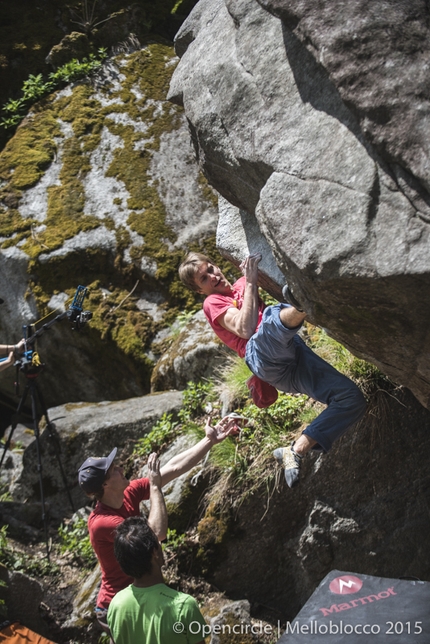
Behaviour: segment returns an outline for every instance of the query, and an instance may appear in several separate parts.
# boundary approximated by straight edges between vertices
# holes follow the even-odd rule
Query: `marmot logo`
[[[336,594],[350,594],[358,592],[362,588],[363,584],[362,580],[355,576],[349,575],[343,575],[345,576],[338,577],[332,580],[329,586],[330,591]]]

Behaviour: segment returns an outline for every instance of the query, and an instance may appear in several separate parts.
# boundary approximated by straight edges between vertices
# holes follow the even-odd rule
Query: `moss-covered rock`
[[[151,40],[140,50],[109,60],[95,83],[81,82],[51,96],[36,105],[0,155],[0,241],[2,252],[19,248],[21,263],[26,257],[28,274],[27,283],[19,290],[30,294],[37,306],[36,316],[30,320],[19,314],[21,304],[6,313],[3,323],[7,341],[17,340],[19,326],[49,315],[61,300],[68,306],[78,284],[91,287],[84,305],[94,316],[82,334],[69,336],[69,329],[46,333],[40,341],[42,357],[49,360],[51,368],[44,373],[48,405],[74,400],[100,400],[140,395],[147,392],[154,360],[151,344],[159,330],[171,324],[179,311],[195,307],[199,298],[185,289],[177,277],[178,265],[188,249],[213,251],[216,220],[216,196],[199,173],[190,144],[187,125],[181,109],[164,100],[176,61],[172,47],[167,42]],[[54,356],[62,339],[61,360]],[[0,389],[6,390],[6,377],[2,374]],[[78,347],[85,357],[77,357]],[[77,371],[81,378],[71,377]]]
[[[87,35],[84,33],[74,31],[70,34],[67,34],[60,42],[52,48],[46,60],[51,65],[55,68],[57,68],[75,58],[80,60],[89,54],[91,50],[90,42]]]
[[[170,346],[166,347],[156,365],[151,378],[151,391],[161,391],[171,389],[184,389],[189,381],[198,382],[208,378],[224,363],[229,351],[220,341],[209,326],[202,311],[199,311],[190,318],[182,329],[173,330]]]
[[[196,557],[197,563],[204,575],[211,575],[226,555],[227,543],[231,519],[230,512],[226,510],[222,510],[214,504],[211,503],[206,510],[204,517],[199,522],[197,528],[199,540],[199,546]]]

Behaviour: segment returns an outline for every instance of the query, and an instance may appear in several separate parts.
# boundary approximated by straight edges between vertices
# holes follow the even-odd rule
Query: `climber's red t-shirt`
[[[239,356],[243,358],[245,354],[247,339],[242,338],[227,330],[219,324],[218,318],[226,312],[229,308],[234,307],[241,309],[243,303],[243,299],[246,282],[246,278],[242,277],[234,283],[232,287],[233,292],[231,296],[216,294],[212,294],[207,297],[203,304],[203,311],[209,323],[216,334],[227,346],[237,352]],[[262,316],[265,306],[264,302],[259,297],[259,312],[258,319],[255,331],[257,330],[261,322]]]
[[[99,501],[88,519],[88,526],[91,543],[97,556],[102,572],[102,581],[97,600],[98,607],[107,609],[112,599],[116,593],[125,588],[133,582],[132,578],[123,573],[114,555],[114,534],[116,527],[129,517],[140,515],[139,506],[141,501],[149,499],[150,494],[149,479],[141,478],[130,482],[124,493],[124,502],[120,509],[116,509],[108,506]]]

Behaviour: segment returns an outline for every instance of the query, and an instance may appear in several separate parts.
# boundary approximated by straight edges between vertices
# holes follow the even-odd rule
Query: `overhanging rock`
[[[255,1],[219,0],[199,3],[176,36],[177,51],[182,57],[171,81],[169,98],[184,105],[199,163],[210,183],[236,210],[237,227],[245,229],[246,245],[236,252],[225,235],[218,234],[220,250],[239,262],[244,252],[267,243],[276,262],[273,272],[264,267],[264,287],[278,298],[280,282],[287,281],[313,321],[359,356],[373,363],[394,380],[409,387],[424,406],[430,405],[430,336],[428,332],[430,272],[430,249],[426,180],[421,175],[426,166],[420,162],[418,176],[403,154],[401,169],[385,139],[391,131],[378,129],[378,145],[337,88],[332,70],[325,69],[323,54],[317,61],[294,30],[293,20],[288,23],[270,14]],[[373,73],[374,92],[365,94],[377,110],[379,86],[386,81],[383,70]],[[262,236],[259,244],[247,237],[249,221]],[[339,31],[343,13],[339,10],[332,28]],[[428,126],[428,112],[423,111],[420,127]],[[315,23],[319,20],[318,7],[311,7]],[[220,229],[226,209],[221,206]],[[331,27],[327,24],[325,37],[329,40]],[[243,213],[249,213],[248,222],[243,223]]]

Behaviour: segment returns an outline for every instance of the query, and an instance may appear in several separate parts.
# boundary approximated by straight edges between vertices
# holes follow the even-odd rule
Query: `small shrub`
[[[185,328],[193,316],[195,311],[189,311],[187,312],[181,312],[177,317],[175,321],[169,326],[171,334],[170,337],[173,339],[175,339],[180,335],[181,331]]]
[[[186,535],[183,533],[179,533],[174,529],[168,528],[167,533],[166,542],[162,545],[171,550],[176,550],[182,546],[183,546],[186,540]]]
[[[55,90],[60,88],[66,84],[80,79],[93,73],[99,69],[102,65],[107,56],[107,50],[104,48],[100,48],[96,55],[91,53],[88,57],[81,60],[73,59],[64,65],[60,67],[54,72],[50,73],[46,81],[41,74],[36,75],[29,75],[28,79],[23,83],[22,90],[22,96],[17,99],[10,99],[7,103],[3,105],[2,112],[5,114],[0,122],[0,127],[10,130],[16,127],[24,117],[28,110],[34,103]]]
[[[206,411],[206,406],[210,403],[214,402],[216,398],[216,393],[213,384],[210,382],[199,382],[197,383],[189,382],[183,393],[183,399],[182,408],[179,414],[180,419],[183,423],[203,415]]]
[[[133,451],[133,455],[141,457],[147,457],[153,452],[159,452],[169,444],[179,434],[178,423],[173,420],[173,415],[164,413],[158,422],[153,427],[151,431],[146,435],[138,440]]]
[[[58,532],[61,541],[60,550],[62,553],[69,551],[73,553],[75,559],[81,563],[85,568],[92,568],[96,564],[97,560],[90,541],[86,519],[79,517],[67,524],[63,524],[59,527]]]
[[[31,575],[41,576],[57,574],[61,571],[58,565],[49,561],[45,556],[35,557],[30,556],[11,547],[8,541],[7,536],[8,525],[5,525],[0,528],[0,563],[4,564],[8,569],[25,573]]]

